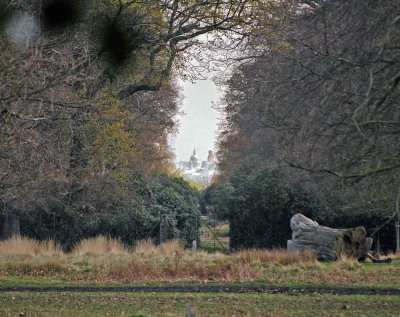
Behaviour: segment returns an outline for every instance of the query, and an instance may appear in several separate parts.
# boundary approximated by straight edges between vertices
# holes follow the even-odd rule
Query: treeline
[[[396,0],[368,1],[260,1],[242,0],[214,1],[150,0],[141,2],[100,0],[77,1],[61,0],[13,0],[0,3],[0,180],[1,238],[20,233],[40,238],[54,237],[68,249],[81,238],[100,233],[120,237],[126,244],[155,233],[160,222],[167,237],[184,237],[188,243],[195,239],[197,225],[196,192],[180,179],[172,176],[167,138],[176,128],[175,116],[179,109],[180,96],[175,77],[192,78],[209,66],[210,57],[236,66],[225,88],[226,95],[219,106],[227,118],[222,125],[219,143],[220,181],[205,193],[207,206],[232,221],[232,246],[282,246],[290,214],[300,211],[328,225],[346,227],[363,224],[369,228],[376,227],[399,216],[400,137],[399,74],[399,4]],[[386,227],[379,232],[384,235],[394,233]]]
[[[140,57],[136,55],[144,49],[144,42],[153,35],[135,26],[131,33],[122,29],[135,19],[142,20],[144,15],[134,10],[118,11],[118,7],[104,2],[92,7],[85,7],[66,1],[12,1],[7,7],[10,17],[4,17],[5,32],[1,33],[1,138],[0,150],[1,162],[1,185],[0,200],[2,208],[2,238],[19,233],[37,238],[54,238],[68,249],[81,238],[101,233],[120,237],[125,242],[131,242],[134,237],[144,237],[145,233],[154,222],[157,211],[151,208],[154,203],[147,197],[146,188],[151,187],[153,175],[166,170],[170,156],[167,146],[167,136],[173,129],[178,97],[176,89],[170,79],[155,93],[139,92],[128,102],[117,97],[120,87],[128,81],[129,72],[137,68]],[[112,22],[107,22],[107,10],[120,15]],[[136,56],[128,59],[121,50]],[[20,30],[29,23],[32,29]],[[111,42],[110,36],[114,37],[120,42]],[[142,72],[138,71],[132,76],[140,76]],[[118,227],[123,228],[127,229],[117,232]]]
[[[257,11],[250,1],[234,0],[222,2],[206,1],[122,1],[14,0],[0,3],[0,226],[2,239],[19,233],[41,239],[53,238],[68,249],[81,238],[99,234],[115,236],[127,243],[150,236],[155,238],[160,230],[165,238],[183,238],[189,243],[197,238],[198,214],[198,194],[179,178],[171,176],[171,154],[168,148],[168,135],[176,130],[175,118],[179,108],[180,96],[176,83],[176,77],[192,78],[208,64],[197,53],[210,44],[199,37],[212,32],[215,40],[213,46],[225,49],[244,41]],[[235,34],[228,43],[222,40]]]
[[[254,43],[254,49],[247,52],[247,62],[235,68],[232,75],[225,83],[225,95],[219,106],[227,119],[222,124],[219,142],[220,181],[203,193],[203,203],[216,214],[231,221],[231,247],[284,247],[290,235],[289,218],[298,211],[330,227],[351,227],[364,225],[377,240],[378,233],[384,249],[394,249],[395,239],[394,220],[400,220],[400,23],[400,2],[392,0],[376,1],[347,0],[343,1],[300,1],[292,3],[285,12],[277,33],[260,33]]]

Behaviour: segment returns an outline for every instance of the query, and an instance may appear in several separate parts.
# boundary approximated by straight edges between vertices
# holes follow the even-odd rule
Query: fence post
[[[397,221],[395,222],[396,236],[396,253],[400,253],[400,225],[399,221]]]
[[[193,253],[197,252],[197,242],[198,241],[194,240],[192,242],[192,252],[195,252]]]

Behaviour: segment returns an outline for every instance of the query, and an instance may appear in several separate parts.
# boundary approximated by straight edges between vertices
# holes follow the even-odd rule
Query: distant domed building
[[[217,170],[217,166],[214,160],[214,156],[213,151],[209,150],[207,160],[201,161],[196,154],[196,150],[194,148],[193,153],[190,157],[189,161],[181,161],[177,163],[178,168],[184,173],[184,177],[195,181],[204,182],[210,182]]]
[[[194,149],[189,161],[189,169],[195,169],[199,167],[199,160],[196,154],[196,153],[195,149]]]

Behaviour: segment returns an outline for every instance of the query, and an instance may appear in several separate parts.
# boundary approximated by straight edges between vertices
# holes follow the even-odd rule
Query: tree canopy
[[[193,239],[198,225],[196,195],[181,182],[160,174],[171,174],[172,154],[168,146],[168,136],[176,131],[176,118],[182,98],[177,83],[177,78],[193,79],[210,66],[210,60],[205,53],[215,50],[220,54],[239,47],[248,47],[251,42],[249,35],[260,28],[260,8],[267,8],[263,1],[238,0],[221,1],[175,0],[156,1],[104,0],[71,1],[66,0],[13,0],[0,4],[0,140],[0,197],[2,229],[16,227],[20,218],[23,232],[40,237],[57,236],[68,249],[78,238],[108,229],[113,236],[118,225],[137,233],[129,234],[121,228],[121,238],[127,242],[132,242],[133,237],[139,237],[167,212],[171,221],[169,236],[179,236],[187,240]],[[76,234],[70,233],[71,228],[76,228]],[[269,8],[273,19],[273,4]],[[142,228],[137,228],[142,221]]]
[[[399,205],[400,201],[400,109],[399,104],[400,82],[399,17],[400,7],[398,1],[349,1],[294,1],[289,4],[281,20],[279,36],[275,39],[266,32],[261,33],[253,41],[254,49],[243,53],[243,58],[246,62],[234,67],[231,76],[224,83],[224,96],[218,105],[225,119],[221,124],[218,155],[221,172],[221,182],[231,182],[248,158],[257,155],[259,164],[281,172],[277,182],[294,186],[299,182],[311,187],[313,192],[328,205],[333,218],[339,221],[335,214],[339,213],[349,220],[355,215],[363,222],[364,217],[375,215],[375,219],[365,226],[371,229],[384,225],[394,218],[400,219]],[[265,196],[261,195],[255,200],[261,204]]]
[[[81,2],[65,0],[12,0],[0,5],[0,203],[4,217],[22,217],[26,224],[45,219],[104,219],[115,214],[114,220],[132,216],[132,226],[137,226],[145,217],[143,234],[165,210],[171,210],[171,236],[183,236],[193,240],[194,231],[185,225],[196,222],[193,193],[180,181],[164,175],[171,175],[172,154],[168,147],[168,135],[177,130],[176,118],[182,97],[176,78],[192,79],[201,76],[201,70],[216,67],[225,70],[218,79],[223,84],[224,96],[218,105],[225,115],[220,130],[218,157],[223,184],[218,184],[205,195],[205,204],[218,205],[219,218],[231,217],[227,202],[237,190],[259,200],[263,210],[270,191],[283,187],[280,203],[284,203],[288,184],[306,183],[324,203],[338,204],[333,210],[355,209],[385,215],[395,212],[400,220],[400,137],[399,87],[400,79],[399,20],[400,4],[394,0],[369,1],[355,0],[336,1],[198,0],[90,0]],[[253,156],[259,158],[259,175],[252,180],[244,179],[247,189],[235,182],[245,161]],[[277,181],[277,187],[271,185],[265,172]],[[255,183],[262,187],[251,192]],[[191,216],[185,220],[179,219],[183,214]]]
[[[299,168],[298,175],[324,174],[334,176],[339,182],[354,186],[362,195],[362,205],[393,210],[399,188],[400,137],[399,86],[400,52],[398,46],[399,5],[397,1],[366,2],[353,0],[344,2],[332,1],[320,2],[288,14],[285,23],[284,39],[278,49],[267,50],[248,63],[237,68],[227,83],[227,91],[221,106],[226,115],[226,121],[222,127],[219,156],[222,170],[229,174],[235,167],[229,162],[237,162],[248,153],[259,155],[283,167]],[[260,46],[264,45],[261,37]]]

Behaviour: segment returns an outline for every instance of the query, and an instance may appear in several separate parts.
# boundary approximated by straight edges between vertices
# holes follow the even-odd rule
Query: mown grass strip
[[[174,285],[152,286],[111,286],[106,287],[102,286],[77,286],[55,287],[0,287],[0,292],[36,292],[40,293],[45,292],[95,292],[99,293],[104,292],[148,292],[169,293],[173,292],[180,293],[255,293],[278,294],[321,294],[344,295],[365,295],[382,296],[386,295],[391,296],[400,295],[400,289],[388,288],[371,288],[329,287],[288,287],[265,285],[231,285],[227,284],[223,285],[206,285]]]
[[[0,293],[0,316],[17,316],[21,311],[25,317],[42,316],[46,317],[83,316],[181,316],[185,316],[185,308],[188,303],[193,303],[196,307],[199,316],[297,316],[397,316],[400,308],[400,296],[335,295],[303,295],[293,294],[289,295],[275,294],[233,294],[197,293],[68,293],[19,293],[11,292],[9,293]]]

